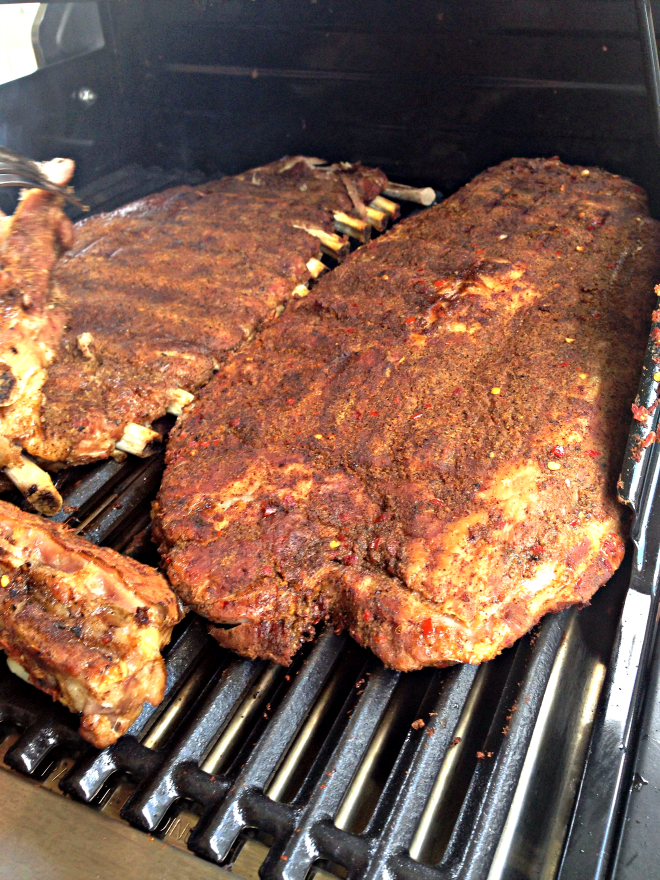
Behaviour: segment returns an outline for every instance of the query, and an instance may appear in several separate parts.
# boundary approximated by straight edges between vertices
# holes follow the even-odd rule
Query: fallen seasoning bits
[[[411,727],[416,730],[417,730],[421,729],[425,727],[425,722],[420,718],[411,723]]]
[[[548,469],[552,471],[557,471],[561,469],[561,465],[559,462],[553,461],[549,461],[547,464]]]

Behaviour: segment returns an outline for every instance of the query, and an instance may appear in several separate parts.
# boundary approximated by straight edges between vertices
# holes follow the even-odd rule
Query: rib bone
[[[376,196],[369,205],[371,207],[380,211],[387,213],[393,221],[400,217],[400,208],[397,203],[381,195]]]
[[[434,201],[436,197],[435,190],[430,187],[418,188],[396,183],[390,181],[387,187],[383,192],[387,196],[401,200],[413,202],[425,206],[430,206]]]
[[[309,290],[305,284],[299,284],[293,289],[292,294],[294,298],[304,298],[309,294]]]
[[[335,229],[339,232],[353,237],[364,244],[370,240],[371,232],[371,228],[368,222],[351,216],[343,212],[335,212],[334,219]]]
[[[62,498],[52,482],[51,476],[35,463],[25,456],[21,454],[21,464],[5,468],[4,473],[19,490],[37,512],[50,516],[61,510]]]
[[[371,227],[381,232],[386,229],[390,216],[387,212],[369,206],[366,208],[367,214],[367,219]]]
[[[181,388],[172,389],[171,398],[167,406],[167,412],[178,417],[182,414],[183,408],[193,401],[195,395]]]
[[[148,457],[154,453],[156,445],[160,444],[162,438],[159,433],[151,429],[135,423],[127,423],[123,436],[115,445],[116,449],[141,457]]]
[[[302,225],[293,224],[293,228],[300,229],[315,237],[320,240],[322,252],[338,260],[344,257],[349,251],[349,244],[339,236],[335,234],[326,232],[320,229],[307,227]]]
[[[318,279],[324,272],[328,271],[328,267],[321,261],[315,258],[311,258],[307,263],[307,268],[311,275],[314,279]]]

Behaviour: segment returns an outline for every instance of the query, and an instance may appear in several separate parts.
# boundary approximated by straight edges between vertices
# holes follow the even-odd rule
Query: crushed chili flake
[[[412,324],[417,319],[413,316],[412,316],[408,318],[407,318],[405,323],[408,324]]]
[[[652,431],[641,441],[641,448],[648,448],[656,439],[656,432]]]
[[[457,387],[453,389],[452,393],[453,395],[457,395],[461,393],[463,389],[461,387]]]
[[[648,420],[649,411],[645,406],[639,406],[634,403],[630,406],[633,414],[633,418],[640,423],[645,424]]]
[[[561,252],[560,250],[556,250],[555,253],[557,256],[561,256]]]
[[[431,503],[437,506],[443,506],[443,502],[440,499],[434,498],[432,500],[431,498]]]
[[[186,439],[188,436],[188,432],[184,431],[182,431],[179,436],[181,440],[182,439]]]
[[[601,456],[601,452],[594,450],[586,450],[586,454],[593,458],[596,458]]]
[[[538,556],[542,555],[543,551],[543,547],[538,543],[532,547],[531,551],[534,556]]]
[[[567,367],[569,364],[569,362],[567,361],[563,361],[558,364],[561,367]]]
[[[356,420],[357,420],[361,419],[362,415],[362,412],[358,410],[355,410],[354,412],[354,416]]]
[[[379,416],[379,412],[375,410],[369,412],[369,415],[374,416]]]
[[[345,332],[348,333],[355,333],[357,329],[349,327],[347,328],[345,328]]]
[[[374,523],[383,522],[388,521],[390,518],[390,513],[386,511],[374,517]]]
[[[199,444],[200,447],[205,448],[209,446],[209,441],[203,440],[205,441],[201,441]]]
[[[424,405],[423,403],[423,408],[428,409],[432,407],[431,403],[425,403]]]
[[[423,620],[421,624],[423,633],[427,637],[433,633],[433,625],[432,620],[430,617]]]
[[[215,439],[212,441],[212,445],[215,446],[219,445],[220,441],[219,439]]]
[[[651,334],[651,339],[655,342],[656,342],[660,341],[660,328],[656,326],[652,329],[650,336]]]
[[[569,522],[570,527],[574,527],[578,525],[579,521],[577,518],[575,518]]]
[[[556,445],[552,450],[552,455],[558,458],[564,458],[566,453],[564,447],[561,445]]]
[[[363,617],[364,621],[368,623],[369,622],[373,619],[373,615],[371,611],[369,609],[365,609],[363,612]]]
[[[418,420],[424,414],[420,412],[414,414],[410,417],[412,421],[413,420]]]
[[[290,398],[285,402],[290,405],[291,405],[295,403],[295,399],[291,398]]]
[[[371,550],[378,550],[378,549],[382,542],[382,538],[383,537],[379,536],[377,537],[371,541],[369,546]]]
[[[592,317],[596,318],[594,319],[598,319],[601,317],[601,313],[596,311],[592,313]]]
[[[344,565],[356,565],[358,561],[358,558],[356,554],[349,554],[343,558]]]
[[[236,417],[237,418],[234,418],[229,421],[229,425],[232,427],[236,427],[240,425],[240,418]]]

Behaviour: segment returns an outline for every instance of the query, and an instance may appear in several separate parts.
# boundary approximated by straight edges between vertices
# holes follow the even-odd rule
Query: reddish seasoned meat
[[[59,290],[52,282],[52,272],[57,259],[72,242],[72,229],[69,219],[61,212],[61,197],[39,190],[23,192],[20,204],[12,218],[2,218],[0,250],[0,467],[22,489],[34,506],[45,513],[55,514],[62,502],[49,477],[22,455],[22,450],[31,447],[42,431],[43,388],[48,367],[55,356],[62,332],[65,318]]]
[[[29,674],[30,682],[81,715],[81,735],[95,746],[104,747],[116,741],[138,716],[145,701],[155,706],[162,700],[167,676],[159,650],[169,642],[172,629],[182,615],[178,601],[160,574],[107,548],[97,547],[59,526],[0,501],[0,647]]]
[[[329,618],[397,670],[487,660],[515,641],[548,612],[587,601],[621,563],[627,513],[616,504],[615,488],[660,265],[660,226],[649,218],[644,192],[626,180],[597,169],[580,169],[552,160],[512,160],[482,174],[441,205],[416,216],[355,253],[227,363],[186,414],[169,443],[168,465],[153,515],[170,581],[182,599],[216,624],[218,642],[243,654],[287,663],[321,618]]]
[[[79,463],[109,456],[129,425],[146,426],[169,410],[175,412],[208,381],[223,354],[248,338],[259,324],[290,298],[295,287],[310,279],[309,260],[321,256],[319,234],[334,234],[333,211],[357,214],[352,202],[372,199],[388,184],[381,172],[356,166],[320,168],[300,156],[197,187],[183,186],[141,200],[109,213],[93,217],[76,224],[74,247],[54,273],[69,314],[56,359],[49,369],[43,409],[43,433],[36,432],[27,450],[44,461]]]

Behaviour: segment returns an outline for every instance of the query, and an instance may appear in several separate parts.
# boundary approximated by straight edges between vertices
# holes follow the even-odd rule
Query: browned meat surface
[[[84,738],[100,748],[115,742],[138,716],[145,701],[155,706],[162,700],[167,676],[159,650],[169,642],[172,629],[181,617],[178,601],[160,574],[107,548],[98,548],[60,526],[0,502],[0,647],[29,674],[30,682],[81,715],[80,730]]]
[[[288,662],[322,617],[344,628],[391,666],[401,669],[487,660],[511,644],[546,613],[587,601],[621,563],[627,516],[614,497],[660,264],[660,228],[649,216],[643,190],[602,170],[570,167],[553,160],[512,160],[485,172],[444,203],[400,224],[394,231],[358,251],[226,363],[176,428],[168,450],[168,464],[154,515],[169,578],[178,596],[220,627],[214,632],[220,643],[243,654]]]
[[[72,242],[72,226],[61,210],[59,197],[39,190],[25,191],[15,214],[9,218],[3,217],[0,248],[0,468],[8,468],[12,479],[20,484],[34,505],[47,513],[55,513],[62,501],[47,477],[32,485],[30,463],[25,464],[21,454],[42,434],[41,416],[46,372],[55,355],[62,332],[65,318],[57,285],[52,285],[52,272],[57,259]]]
[[[351,197],[369,201],[388,184],[381,172],[356,166],[320,168],[301,157],[281,161],[235,178],[227,178],[196,187],[178,187],[76,224],[74,247],[55,272],[68,311],[67,324],[45,388],[44,430],[29,446],[29,451],[42,460],[78,463],[109,456],[130,422],[146,426],[169,409],[179,389],[193,394],[208,381],[222,356],[250,336],[258,325],[290,297],[295,286],[310,279],[307,261],[321,256],[319,239],[305,229],[333,233],[333,210],[356,214]]]

